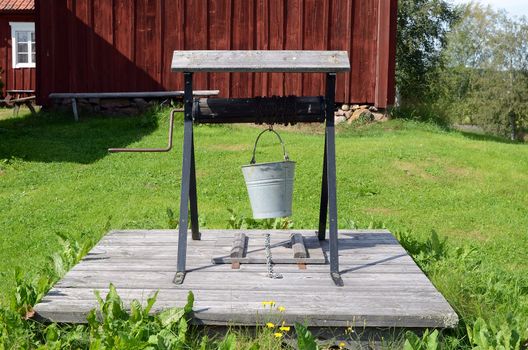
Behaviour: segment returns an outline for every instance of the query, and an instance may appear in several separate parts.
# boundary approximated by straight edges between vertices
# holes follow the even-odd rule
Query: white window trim
[[[12,68],[35,68],[36,66],[35,62],[23,63],[16,63],[17,59],[16,32],[21,31],[30,31],[35,32],[35,23],[31,22],[9,22],[11,29],[11,35],[12,57]],[[30,51],[28,60],[31,60],[31,48],[29,48]]]

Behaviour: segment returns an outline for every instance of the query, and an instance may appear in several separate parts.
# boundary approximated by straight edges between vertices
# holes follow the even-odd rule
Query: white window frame
[[[20,31],[27,31],[35,33],[35,22],[9,22],[11,29],[11,36],[12,58],[12,68],[36,68],[36,63],[31,61],[32,59],[32,50],[31,43],[28,47],[28,63],[18,63],[17,60],[18,48],[17,44],[16,33]]]

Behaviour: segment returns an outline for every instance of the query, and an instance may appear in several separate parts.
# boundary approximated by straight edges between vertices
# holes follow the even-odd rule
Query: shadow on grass
[[[477,141],[481,141],[492,142],[510,144],[524,144],[524,142],[518,141],[512,141],[508,139],[503,137],[486,134],[477,133],[466,131],[458,131],[460,134],[466,138]]]
[[[143,138],[153,132],[157,127],[156,111],[152,110],[140,116],[116,118],[92,116],[79,122],[74,122],[71,113],[51,112],[42,111],[34,115],[28,115],[0,120],[0,159],[9,159],[18,158],[26,161],[45,162],[69,162],[85,164],[92,163],[106,156],[110,147],[124,147]]]

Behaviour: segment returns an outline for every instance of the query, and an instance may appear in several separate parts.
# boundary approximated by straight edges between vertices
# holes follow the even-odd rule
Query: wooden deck
[[[272,316],[262,307],[262,301],[273,300],[277,306],[285,306],[285,311],[280,315],[288,324],[298,320],[319,327],[346,327],[350,326],[419,328],[426,327],[454,327],[459,320],[456,314],[389,231],[383,230],[339,231],[340,265],[344,287],[335,286],[330,276],[328,264],[306,264],[306,269],[300,269],[299,264],[275,264],[275,271],[283,275],[283,279],[271,279],[266,277],[266,266],[262,264],[241,264],[240,269],[232,269],[231,264],[213,264],[212,258],[229,255],[234,234],[236,230],[202,230],[202,241],[188,241],[187,274],[183,285],[172,284],[176,268],[177,232],[169,230],[128,230],[111,232],[100,241],[87,256],[60,280],[35,308],[38,317],[60,322],[84,322],[88,311],[96,306],[94,290],[100,290],[103,296],[112,282],[126,303],[134,299],[142,301],[159,289],[159,293],[154,312],[169,307],[184,305],[188,291],[192,290],[195,295],[194,317],[195,323],[215,325],[252,325]],[[302,233],[307,242],[315,236],[315,231],[296,230],[292,231],[273,231],[272,236],[272,252],[278,260],[292,232]],[[263,237],[265,230],[244,230],[249,239],[247,256],[263,254],[263,247],[251,245],[251,236],[255,245]],[[328,244],[326,240],[320,245],[325,257],[328,251]]]

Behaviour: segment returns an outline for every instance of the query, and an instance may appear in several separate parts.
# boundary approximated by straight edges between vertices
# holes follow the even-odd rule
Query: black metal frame
[[[324,118],[325,122],[325,141],[321,195],[318,236],[319,240],[326,240],[326,228],[327,216],[329,220],[329,249],[330,271],[331,277],[336,285],[342,286],[343,282],[340,276],[339,269],[338,234],[336,178],[335,133],[334,119],[336,73],[326,73],[326,92],[324,100],[325,104]],[[184,280],[186,271],[186,258],[189,209],[190,203],[190,216],[192,236],[192,240],[200,240],[200,235],[198,221],[198,213],[193,132],[193,122],[200,122],[193,113],[192,72],[184,72],[185,81],[184,96],[184,134],[181,189],[177,264],[177,270],[173,283],[181,284]],[[214,123],[227,123],[232,121],[215,119]],[[246,122],[257,122],[250,117]],[[260,115],[258,121],[265,122]],[[297,119],[289,122],[299,122]],[[287,116],[283,121],[288,122]]]

